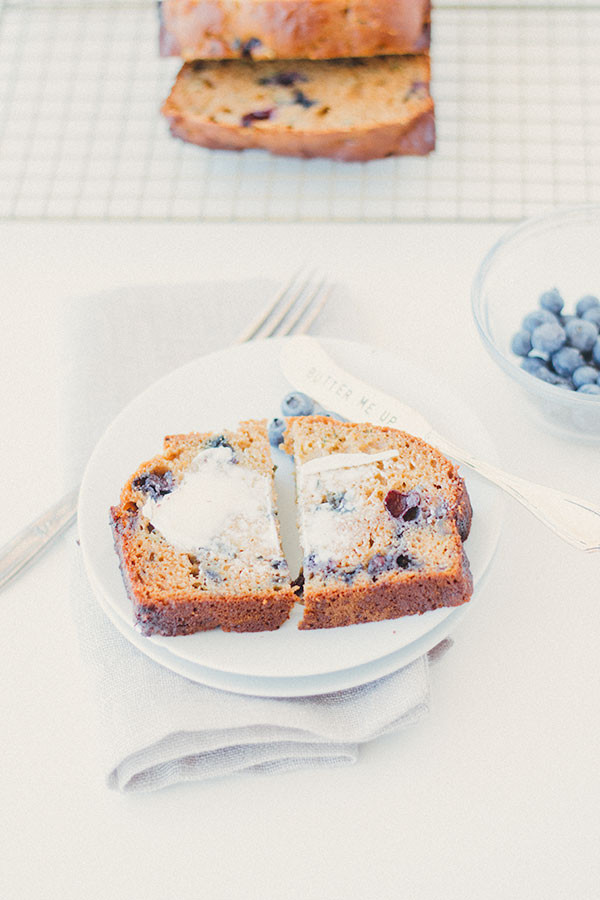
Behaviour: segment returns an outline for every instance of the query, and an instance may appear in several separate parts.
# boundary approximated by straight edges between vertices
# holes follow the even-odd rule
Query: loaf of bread
[[[214,433],[176,435],[165,438],[163,453],[142,464],[123,487],[119,505],[111,509],[113,535],[126,588],[132,602],[136,625],[143,634],[179,635],[221,627],[225,631],[260,631],[277,629],[288,617],[296,598],[281,547],[274,492],[273,469],[265,423],[260,421],[242,422],[237,430]]]
[[[428,49],[430,42],[430,0],[240,0],[164,0],[159,8],[161,21],[160,38],[160,54],[180,56],[185,60],[238,58],[269,59],[316,59],[418,53]]]
[[[433,150],[435,143],[433,102],[429,93],[430,67],[428,54],[415,56],[393,56],[319,61],[305,60],[262,62],[243,60],[186,63],[180,71],[172,90],[162,109],[175,136],[206,147],[238,150],[261,147],[275,154],[302,157],[326,157],[346,161],[363,161],[395,155],[423,155]]]
[[[296,468],[298,523],[304,558],[303,569],[304,615],[299,627],[303,629],[329,628],[423,613],[439,607],[453,607],[468,601],[472,592],[472,580],[463,542],[470,532],[471,506],[465,486],[452,463],[434,448],[418,438],[390,428],[343,422],[323,417],[309,416],[289,419],[282,448],[294,456]]]

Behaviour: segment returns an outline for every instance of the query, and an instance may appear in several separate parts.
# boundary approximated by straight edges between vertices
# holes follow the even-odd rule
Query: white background
[[[458,627],[451,650],[432,667],[431,714],[412,730],[365,745],[356,767],[261,777],[243,776],[174,788],[143,796],[121,796],[106,789],[96,753],[95,708],[86,691],[70,611],[68,559],[74,531],[1,595],[0,670],[0,896],[5,900],[162,900],[166,898],[337,900],[360,898],[587,900],[600,896],[599,848],[599,557],[573,551],[510,500],[497,555],[476,604]],[[351,287],[352,303],[324,311],[317,332],[364,341],[409,354],[436,369],[474,407],[494,437],[505,468],[600,501],[597,447],[551,438],[532,422],[527,407],[481,348],[471,320],[468,291],[477,263],[501,230],[496,226],[329,226],[51,225],[0,225],[3,291],[0,354],[2,505],[0,544],[58,497],[62,490],[58,312],[62,299],[120,285],[217,277],[288,276],[295,265],[309,258]]]

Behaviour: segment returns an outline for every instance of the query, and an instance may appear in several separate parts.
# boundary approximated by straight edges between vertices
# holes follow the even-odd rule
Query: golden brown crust
[[[294,588],[285,588],[280,590],[238,594],[234,597],[215,596],[205,592],[200,598],[190,596],[189,592],[172,593],[168,598],[158,598],[151,585],[141,581],[133,550],[135,543],[135,525],[133,516],[124,516],[121,508],[113,507],[111,513],[114,543],[127,593],[133,608],[134,621],[142,634],[149,636],[155,634],[174,636],[221,628],[225,631],[246,632],[258,632],[278,629],[287,619],[297,599]]]
[[[201,70],[187,64],[181,69],[169,96],[162,107],[162,113],[169,121],[172,135],[207,148],[232,150],[263,149],[273,154],[306,158],[321,157],[350,162],[359,162],[399,155],[426,155],[435,149],[434,103],[429,93],[429,58],[423,55],[398,59],[389,57],[356,62],[340,60],[320,62],[297,61],[294,67],[300,74],[302,91],[320,97],[321,106],[311,99],[308,108],[288,103],[288,98],[297,88],[284,89],[261,86],[261,67],[274,67],[269,63],[242,63],[200,64]],[[269,109],[267,119],[253,119],[253,110]],[[371,91],[374,103],[366,116],[364,104]],[[331,113],[328,95],[333,95],[338,106]],[[248,97],[241,101],[240,81]],[[356,96],[361,96],[361,105],[356,105]],[[411,85],[417,85],[416,91],[411,94]]]
[[[471,502],[463,479],[459,476],[456,470],[456,501],[455,512],[457,527],[462,542],[466,541],[470,533],[473,512]]]
[[[170,128],[174,136],[206,148],[232,150],[263,149],[275,155],[305,158],[329,158],[344,162],[361,162],[394,156],[427,155],[435,148],[435,125],[433,111],[424,114],[408,125],[378,126],[365,130],[319,134],[286,132],[274,133],[204,122],[190,123],[184,115],[172,114]],[[168,105],[162,111],[169,116]]]
[[[338,627],[368,622],[399,618],[408,615],[420,614],[437,608],[458,606],[468,601],[472,593],[472,578],[463,553],[451,572],[424,575],[418,572],[405,573],[400,581],[394,575],[384,576],[372,585],[361,585],[345,588],[338,585],[325,588],[305,599],[305,613],[298,627],[304,630]]]
[[[319,59],[417,53],[430,49],[430,0],[242,0],[163,0],[160,9],[161,24],[160,47],[161,55],[180,55],[184,60],[237,58],[250,56],[254,59]]]

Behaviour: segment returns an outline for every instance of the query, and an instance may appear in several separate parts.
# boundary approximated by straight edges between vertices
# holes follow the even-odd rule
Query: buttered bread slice
[[[225,631],[251,632],[277,629],[288,617],[296,598],[281,546],[274,490],[273,468],[265,421],[246,421],[233,431],[176,435],[165,438],[163,453],[142,464],[123,487],[119,505],[110,509],[113,534],[125,584],[133,606],[136,625],[143,634],[179,635],[221,627]]]
[[[394,429],[339,421],[323,417],[308,416],[290,419],[282,447],[294,457],[296,467],[298,522],[303,552],[303,583],[304,615],[299,627],[305,629],[327,628],[400,617],[469,601],[472,591],[472,578],[463,546],[470,530],[471,506],[465,486],[453,464],[439,452],[420,439]]]

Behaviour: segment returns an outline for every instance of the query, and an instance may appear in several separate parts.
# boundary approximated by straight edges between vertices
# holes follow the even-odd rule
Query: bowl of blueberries
[[[561,210],[527,221],[511,230],[492,247],[479,268],[472,288],[472,306],[476,325],[486,348],[494,360],[529,400],[541,418],[544,427],[565,436],[600,441],[600,204]]]

